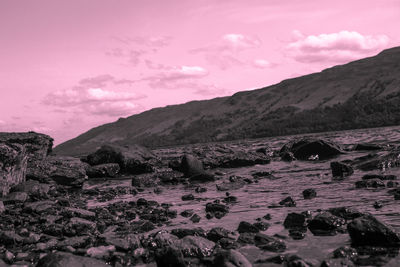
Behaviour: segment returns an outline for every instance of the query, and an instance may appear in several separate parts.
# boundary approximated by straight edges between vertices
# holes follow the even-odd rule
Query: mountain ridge
[[[182,104],[156,108],[93,128],[75,138],[58,145],[54,150],[56,154],[71,155],[86,154],[93,151],[103,143],[115,143],[123,145],[137,143],[152,147],[201,142],[218,141],[286,134],[292,134],[326,130],[330,130],[335,124],[338,130],[359,127],[365,126],[369,127],[382,126],[382,121],[388,125],[400,122],[399,114],[394,106],[400,98],[397,94],[400,90],[400,47],[395,47],[383,51],[377,55],[329,68],[319,72],[284,80],[279,83],[258,89],[238,92],[230,96],[220,97],[207,100],[192,101]],[[377,111],[373,112],[394,114],[394,118],[383,115],[376,121],[366,121],[365,116],[372,116],[368,112],[368,106],[378,103],[385,106],[388,102],[391,110]],[[346,116],[343,117],[344,123],[340,123],[340,117],[343,110],[356,114],[363,120],[363,125],[359,125],[355,117],[353,122],[347,122]],[[316,112],[322,114],[334,124],[322,127],[325,123],[324,118],[318,117]],[[303,124],[298,125],[294,118],[303,120]],[[363,106],[362,111],[356,110],[359,105]],[[362,97],[367,94],[369,98]]]

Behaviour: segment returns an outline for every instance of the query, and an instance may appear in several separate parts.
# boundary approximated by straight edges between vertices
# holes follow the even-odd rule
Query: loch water
[[[285,238],[288,249],[282,254],[295,254],[306,260],[316,264],[324,259],[331,257],[332,251],[339,247],[350,244],[350,237],[347,233],[330,236],[315,236],[308,230],[304,239],[300,240],[294,240],[288,235],[288,231],[283,227],[283,223],[288,213],[293,212],[299,213],[307,210],[314,212],[330,208],[343,206],[355,208],[361,212],[369,212],[375,216],[381,221],[390,225],[400,232],[400,200],[394,200],[393,195],[388,194],[388,188],[368,189],[356,189],[355,184],[364,174],[393,174],[400,178],[400,168],[394,168],[364,172],[356,169],[354,174],[342,180],[333,179],[330,168],[330,162],[356,158],[371,153],[371,151],[350,151],[333,159],[317,161],[298,161],[286,162],[277,157],[268,164],[248,167],[227,169],[215,169],[211,171],[224,173],[216,182],[203,183],[201,186],[207,188],[207,192],[197,193],[193,190],[199,185],[170,185],[162,186],[162,193],[154,193],[154,188],[148,188],[134,196],[130,195],[124,195],[107,202],[99,202],[94,199],[88,202],[89,207],[108,205],[114,202],[135,200],[143,198],[161,203],[171,203],[178,214],[177,219],[172,219],[170,225],[154,230],[181,228],[189,228],[200,227],[206,230],[219,226],[232,231],[236,230],[241,221],[253,222],[267,214],[271,215],[271,220],[266,221],[271,225],[264,233],[268,235],[278,235]],[[385,145],[400,145],[400,127],[385,127],[383,128],[364,129],[291,136],[285,136],[229,142],[233,146],[243,146],[251,148],[269,147],[273,150],[278,150],[287,142],[293,139],[306,136],[327,139],[347,147],[359,143],[369,143]],[[230,194],[237,197],[237,203],[229,204],[230,212],[220,219],[206,219],[205,204],[225,197],[225,192],[217,191],[216,184],[227,181],[230,175],[252,178],[251,174],[259,171],[265,171],[272,172],[274,179],[260,179],[258,183],[247,184],[243,187],[237,190],[230,191]],[[253,246],[247,245],[238,250],[254,263],[258,259],[276,255],[277,253],[262,251]],[[155,150],[158,156],[165,160],[177,158],[189,150],[190,146],[181,146],[173,148],[166,148]],[[131,179],[118,180],[94,181],[87,182],[84,188],[123,186],[130,186]],[[268,208],[272,204],[277,203],[289,195],[297,202],[297,207]],[[190,220],[179,215],[180,211],[192,208],[201,218],[200,222],[194,224]],[[303,198],[302,191],[308,188],[314,188],[317,193],[317,197],[309,200]],[[400,256],[395,256],[387,262],[385,266],[400,266]],[[180,196],[193,193],[196,199],[188,201],[182,201]],[[373,205],[375,201],[382,202],[383,208],[375,209]]]

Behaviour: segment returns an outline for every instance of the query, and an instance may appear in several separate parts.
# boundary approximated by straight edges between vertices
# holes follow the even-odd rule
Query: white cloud
[[[270,68],[273,64],[270,62],[264,59],[255,59],[253,62],[253,66],[254,66],[258,68]]]
[[[389,40],[388,36],[384,35],[363,35],[355,31],[341,31],[337,33],[304,36],[300,31],[294,31],[294,35],[295,41],[287,45],[287,50],[290,56],[298,61],[307,63],[324,61],[333,62],[344,62],[360,58],[371,55],[387,47]]]

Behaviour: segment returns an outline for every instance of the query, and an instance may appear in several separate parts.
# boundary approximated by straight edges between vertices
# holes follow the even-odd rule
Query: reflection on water
[[[238,202],[230,205],[230,212],[221,219],[214,218],[210,220],[205,219],[205,204],[216,199],[222,200],[225,196],[225,192],[218,192],[214,183],[209,183],[202,185],[208,189],[206,193],[194,193],[195,186],[185,185],[165,186],[160,194],[155,194],[152,187],[133,197],[127,196],[112,200],[112,202],[123,200],[135,200],[141,197],[157,201],[161,203],[172,203],[175,210],[179,213],[186,209],[192,209],[203,219],[194,226],[203,228],[206,230],[219,226],[235,231],[240,221],[245,220],[251,222],[269,213],[273,218],[268,222],[272,225],[265,233],[271,235],[276,234],[287,235],[287,231],[283,227],[282,223],[288,213],[309,210],[314,211],[327,208],[344,206],[353,207],[362,212],[369,212],[375,215],[379,219],[391,225],[400,231],[400,214],[399,201],[395,201],[392,196],[387,193],[387,189],[355,189],[354,183],[366,173],[356,170],[353,175],[341,181],[332,180],[330,169],[330,161],[306,162],[298,161],[287,163],[275,158],[270,164],[234,169],[221,169],[225,174],[217,183],[221,183],[231,175],[235,175],[252,178],[251,173],[258,171],[271,171],[277,179],[262,179],[257,183],[249,184],[238,190],[229,192],[238,198]],[[400,127],[380,128],[323,133],[308,135],[327,139],[342,144],[349,145],[359,143],[400,144]],[[287,239],[288,252],[297,254],[306,259],[323,259],[336,248],[349,243],[349,234],[342,234],[331,237],[317,237],[308,232],[306,238],[302,240]],[[241,146],[253,147],[268,146],[275,150],[296,136],[286,136],[234,142]],[[290,194],[296,202],[298,207],[284,208],[268,208],[272,203],[277,203]],[[192,227],[193,225],[189,219],[178,215],[166,229]],[[86,187],[125,186],[130,186],[130,179],[109,181],[92,185],[87,184]],[[168,157],[181,155],[186,148],[182,146],[175,149],[161,149],[156,152],[161,156]],[[317,192],[317,197],[310,200],[303,200],[302,191],[308,188],[314,188]],[[350,152],[335,159],[337,161],[362,156],[368,152]],[[181,195],[193,193],[197,199],[190,201],[181,201]],[[394,168],[385,172],[385,174],[393,174],[400,177],[400,168]],[[372,206],[375,201],[383,202],[383,207],[377,210]],[[91,201],[88,206],[106,205],[111,202],[102,203]],[[241,248],[244,254],[251,255],[251,248]],[[395,263],[400,263],[397,256]],[[269,252],[263,252],[266,256]]]

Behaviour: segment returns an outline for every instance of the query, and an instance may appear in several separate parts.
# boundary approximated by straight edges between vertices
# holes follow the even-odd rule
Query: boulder
[[[86,168],[86,173],[89,178],[99,178],[106,177],[108,178],[117,176],[120,170],[120,167],[118,163],[105,163],[107,164],[103,164],[92,166],[88,166],[87,170]]]
[[[15,133],[8,133],[2,132],[4,133],[0,133],[0,142],[5,142],[22,145],[26,147],[26,153],[28,157],[28,166],[31,161],[40,160],[44,159],[51,153],[53,144],[53,140],[50,136],[38,133],[33,132]]]
[[[400,247],[400,234],[395,230],[391,227],[381,222],[371,215],[367,214],[363,216],[355,219],[346,226],[348,231],[353,245],[362,246],[369,246]]]
[[[188,154],[186,154],[181,158],[181,162],[179,170],[183,173],[184,173],[185,177],[189,177],[191,181],[206,182],[210,181],[214,181],[215,179],[214,175],[213,175],[209,173],[204,170],[203,164],[200,160],[193,156]]]
[[[28,168],[26,175],[27,179],[36,180],[40,182],[46,183],[50,183],[54,181],[58,184],[71,186],[78,187],[82,187],[84,181],[87,180],[86,171],[86,164],[82,162],[77,158],[65,156],[48,156],[45,160],[32,162]]]
[[[256,246],[264,250],[275,252],[282,252],[286,250],[286,244],[281,240],[261,233],[257,233],[254,237],[254,241]]]
[[[251,267],[252,265],[246,257],[238,251],[233,249],[228,249],[230,250],[220,250],[215,253],[215,256],[213,260],[212,266],[219,267],[231,267],[235,266],[240,267]]]
[[[284,222],[284,227],[287,229],[305,229],[307,226],[306,216],[304,214],[298,213],[289,213],[285,219]]]
[[[352,164],[354,167],[358,168],[363,171],[382,170],[384,170],[388,168],[396,167],[400,166],[400,151],[398,150],[394,150],[390,151],[385,151],[379,152],[358,158],[353,161]]]
[[[179,249],[169,246],[161,249],[158,249],[155,254],[155,259],[157,266],[158,267],[185,267],[189,265],[184,261],[183,254]]]
[[[22,145],[0,142],[0,197],[8,194],[11,187],[19,184],[25,181],[25,178],[27,166],[27,157],[25,148]]]
[[[88,155],[84,160],[88,163],[93,166],[102,164],[113,163],[118,163],[121,169],[121,173],[132,174],[138,174],[152,172],[154,171],[153,165],[157,162],[156,156],[152,152],[146,148],[138,145],[123,146],[119,146],[115,144],[108,144],[104,145],[94,153]]]
[[[172,234],[178,237],[178,238],[182,238],[186,236],[200,236],[204,237],[206,236],[205,231],[201,228],[200,229],[199,227],[190,229],[184,228],[180,228],[171,230],[171,234]]]
[[[352,167],[348,164],[342,162],[338,162],[334,161],[335,162],[331,162],[330,165],[332,172],[332,176],[335,177],[343,177],[352,175],[354,171]]]
[[[46,267],[63,267],[67,266],[76,267],[86,267],[90,266],[103,267],[110,267],[106,263],[100,260],[88,257],[79,256],[68,253],[62,252],[54,252],[56,253],[51,253],[40,259],[37,265],[37,266]]]
[[[279,202],[280,205],[287,207],[294,207],[296,206],[296,202],[292,199],[293,198],[289,196]]]
[[[309,221],[308,226],[309,230],[315,235],[335,235],[337,232],[342,230],[341,228],[345,223],[344,219],[327,212],[325,212],[315,216],[312,220]]]
[[[336,208],[332,208],[328,209],[329,213],[342,218],[346,220],[352,220],[356,218],[361,217],[363,214],[357,210],[353,208],[347,207],[334,207]]]
[[[230,234],[230,233],[227,229],[220,227],[213,227],[207,234],[207,239],[208,239],[214,242],[218,242],[220,239],[224,238],[228,238]]]
[[[257,227],[250,223],[245,221],[241,221],[239,224],[237,231],[240,233],[258,233],[259,231],[259,229]]]
[[[312,156],[318,155],[318,158],[321,160],[327,159],[338,155],[343,153],[342,148],[338,145],[332,142],[326,140],[320,139],[306,139],[295,140],[291,141],[283,146],[280,151],[281,158],[288,153],[293,153],[293,156],[297,159],[304,160],[308,160]]]

